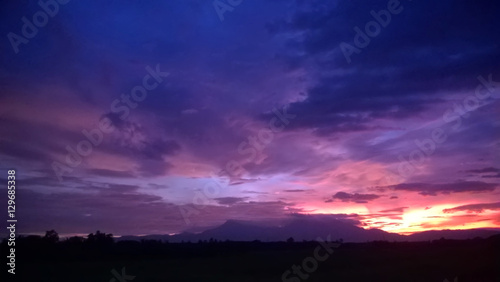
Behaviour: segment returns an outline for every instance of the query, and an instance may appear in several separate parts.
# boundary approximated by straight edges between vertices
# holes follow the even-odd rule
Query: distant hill
[[[330,240],[337,240],[341,239],[346,242],[391,241],[422,241],[437,240],[441,238],[450,239],[472,239],[478,237],[486,238],[496,234],[500,234],[500,229],[445,230],[419,232],[408,236],[387,232],[377,229],[365,229],[358,227],[351,223],[342,220],[330,219],[323,219],[303,217],[294,219],[283,226],[277,227],[262,226],[257,223],[244,221],[230,220],[219,226],[199,233],[192,233],[186,232],[174,235],[123,236],[117,239],[118,241],[127,240],[167,240],[170,242],[197,242],[200,240],[207,240],[214,239],[220,241],[230,240],[233,241],[251,241],[258,240],[266,242],[277,241],[285,241],[291,237],[296,241],[308,240],[309,241],[315,240],[319,237],[325,239],[330,235]]]
[[[468,239],[472,239],[477,237],[486,238],[490,237],[494,235],[500,234],[500,229],[469,229],[467,230],[446,230],[426,231],[417,233],[407,236],[408,241],[423,241],[436,240],[441,238],[450,239],[461,240]]]

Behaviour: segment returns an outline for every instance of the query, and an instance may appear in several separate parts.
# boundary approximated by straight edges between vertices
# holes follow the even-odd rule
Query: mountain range
[[[184,232],[179,234],[170,235],[122,236],[116,239],[119,241],[128,240],[159,240],[173,242],[195,242],[208,240],[212,239],[220,241],[252,241],[257,240],[265,242],[270,242],[285,241],[291,237],[296,241],[301,241],[305,240],[309,241],[316,240],[320,237],[324,240],[341,240],[344,242],[397,241],[422,241],[437,240],[441,238],[459,240],[468,239],[472,239],[477,237],[486,238],[500,233],[500,229],[478,229],[456,230],[438,230],[418,232],[410,235],[404,235],[388,232],[378,229],[365,229],[357,226],[347,221],[334,219],[322,220],[307,218],[298,218],[280,226],[263,226],[253,222],[230,220],[219,226],[199,233]]]

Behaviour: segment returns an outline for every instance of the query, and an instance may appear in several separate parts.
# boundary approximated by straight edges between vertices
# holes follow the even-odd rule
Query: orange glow
[[[460,229],[489,228],[497,228],[500,226],[490,219],[498,217],[499,213],[492,211],[486,211],[480,214],[461,212],[454,214],[443,213],[442,210],[451,208],[457,205],[434,205],[433,209],[417,208],[405,210],[401,215],[401,219],[395,219],[393,214],[384,215],[379,213],[375,214],[371,214],[365,206],[352,207],[320,208],[316,208],[312,206],[302,206],[303,210],[308,214],[355,214],[359,216],[356,219],[363,223],[361,227],[366,229],[375,228],[388,232],[406,235],[418,232],[433,230],[451,229],[449,230]]]

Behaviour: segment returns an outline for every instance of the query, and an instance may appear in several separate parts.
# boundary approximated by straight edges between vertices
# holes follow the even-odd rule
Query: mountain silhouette
[[[323,239],[338,240],[342,239],[345,242],[396,241],[423,241],[436,240],[441,238],[452,239],[472,239],[478,237],[486,238],[496,234],[500,234],[500,229],[445,230],[427,231],[412,234],[407,236],[376,229],[364,229],[349,221],[336,219],[309,217],[305,216],[294,218],[281,226],[266,226],[256,222],[233,220],[228,220],[223,224],[214,228],[198,233],[185,232],[173,235],[161,235],[161,234],[142,236],[123,236],[117,239],[118,241],[127,240],[167,240],[170,242],[195,242],[208,240],[212,239],[220,241],[252,241],[257,240],[268,242],[285,241],[291,237],[296,241],[301,241],[305,240],[309,241],[316,240],[320,237]]]

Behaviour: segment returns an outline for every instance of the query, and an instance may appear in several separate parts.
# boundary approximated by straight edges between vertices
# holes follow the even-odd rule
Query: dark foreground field
[[[249,242],[212,242],[175,244],[152,241],[91,244],[84,242],[70,242],[48,243],[41,240],[19,240],[17,246],[15,279],[9,274],[6,281],[69,281],[113,281],[117,282],[134,281],[230,281],[289,281],[293,282],[306,281],[411,281],[441,282],[445,280],[452,281],[500,281],[500,236],[495,236],[488,239],[462,240],[440,240],[431,242],[405,243],[374,242],[370,243],[342,243],[329,255],[319,242],[271,243]],[[294,275],[292,265],[301,266],[301,274]],[[7,253],[5,241],[2,245],[2,256]],[[282,275],[288,269],[291,273],[283,280]],[[7,273],[4,268],[2,276]]]

